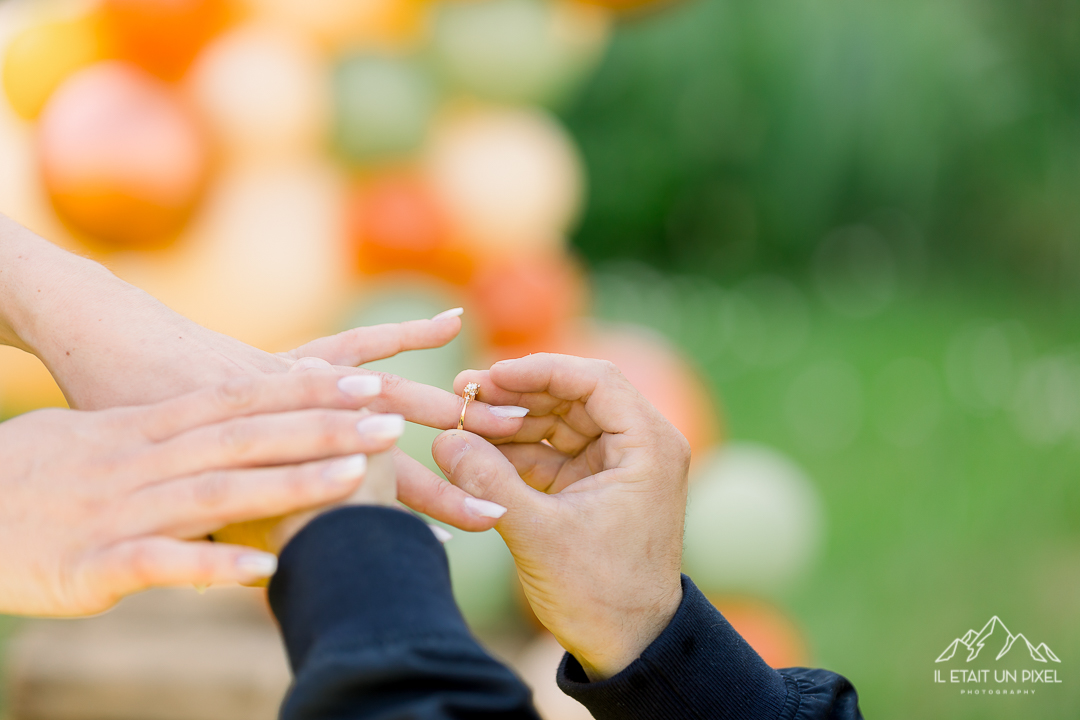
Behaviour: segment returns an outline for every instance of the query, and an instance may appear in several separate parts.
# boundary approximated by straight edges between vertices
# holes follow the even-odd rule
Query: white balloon
[[[244,155],[261,157],[317,151],[324,142],[328,126],[330,99],[329,68],[317,50],[294,33],[266,25],[249,24],[231,31],[218,38],[200,54],[189,76],[189,88],[195,103],[226,150]]]
[[[809,568],[817,554],[821,542],[823,527],[822,503],[811,481],[793,462],[777,451],[765,446],[748,443],[733,443],[716,451],[697,467],[691,486],[686,525],[684,567],[687,573],[704,592],[747,592],[768,594],[787,588]]]
[[[540,111],[515,109],[464,112],[450,117],[437,129],[426,167],[433,186],[464,236],[484,251],[559,246],[579,210],[584,181],[582,164],[572,141],[554,118]]]

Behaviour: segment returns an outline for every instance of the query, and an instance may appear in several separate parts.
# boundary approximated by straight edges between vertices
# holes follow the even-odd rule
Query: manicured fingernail
[[[496,417],[501,418],[518,418],[525,417],[529,411],[527,408],[516,406],[493,406],[489,408],[489,412]]]
[[[428,526],[438,541],[444,544],[453,538],[453,536],[450,532],[439,526],[429,524]]]
[[[461,316],[464,311],[462,307],[458,307],[441,312],[436,315],[432,318],[433,321],[437,321],[453,317]]]
[[[350,375],[340,378],[337,384],[339,389],[344,393],[353,397],[372,397],[376,396],[381,392],[382,386],[381,376],[375,375]]]
[[[470,497],[464,500],[464,506],[477,515],[488,518],[500,518],[507,512],[507,508],[490,501]]]
[[[367,457],[362,454],[357,454],[336,461],[326,467],[323,472],[323,477],[335,484],[350,484],[364,475],[367,465]]]
[[[366,416],[357,423],[357,430],[362,434],[385,438],[398,438],[404,433],[405,421],[402,415],[396,414],[381,414]]]
[[[240,556],[236,561],[236,568],[243,574],[253,579],[269,577],[275,573],[278,563],[277,557],[268,553],[249,553]]]

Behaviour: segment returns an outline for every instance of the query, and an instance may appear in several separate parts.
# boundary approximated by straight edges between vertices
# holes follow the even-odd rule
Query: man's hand
[[[518,432],[493,444],[471,432],[449,431],[436,438],[433,456],[452,482],[477,497],[493,501],[510,509],[495,526],[513,553],[524,590],[537,617],[594,679],[608,677],[628,666],[667,626],[681,602],[680,564],[690,451],[686,439],[608,362],[546,353],[496,364],[488,371],[466,371],[457,377],[455,388],[477,381],[484,401],[525,406],[531,412]]]

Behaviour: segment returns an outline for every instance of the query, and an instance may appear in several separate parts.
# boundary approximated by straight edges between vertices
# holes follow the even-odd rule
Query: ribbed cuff
[[[309,523],[287,545],[281,555],[278,569],[269,586],[269,602],[280,624],[293,671],[297,672],[315,643],[358,645],[391,642],[408,638],[470,634],[453,600],[446,554],[426,524],[410,514],[394,508],[374,506],[350,506],[330,511]]]
[[[640,657],[614,677],[595,683],[589,681],[579,662],[569,654],[565,655],[557,673],[559,688],[586,706],[597,720],[687,720],[701,718],[712,720],[771,720],[777,717],[787,698],[787,685],[781,675],[766,664],[712,605],[685,574],[682,578],[683,599],[671,623]]]

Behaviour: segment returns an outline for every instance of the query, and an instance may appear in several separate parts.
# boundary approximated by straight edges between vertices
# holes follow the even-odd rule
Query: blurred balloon
[[[343,211],[344,181],[334,169],[316,161],[226,168],[212,188],[202,208],[185,233],[184,241],[164,252],[117,255],[109,264],[118,275],[151,293],[173,308],[208,327],[268,350],[284,350],[333,330],[333,318],[327,310],[342,306],[348,281]]]
[[[102,9],[110,34],[120,56],[137,64],[163,79],[176,80],[185,72],[199,50],[207,41],[226,26],[231,16],[230,3],[226,0],[103,0]]]
[[[107,45],[101,17],[93,15],[73,20],[52,22],[30,27],[14,38],[8,46],[3,59],[3,85],[12,109],[25,120],[36,118],[55,89],[72,73],[105,57]]]
[[[43,177],[57,211],[73,228],[113,247],[144,247],[158,245],[172,238],[186,220],[203,187],[208,169],[208,153],[205,140],[187,110],[163,83],[130,64],[110,60],[79,71],[57,89],[43,111],[39,126],[38,147]]]
[[[421,178],[409,172],[394,172],[378,175],[362,183],[353,191],[349,206],[350,235],[357,249],[359,267],[363,273],[375,274],[393,271],[416,271],[456,284],[468,283],[473,274],[474,259],[452,235],[443,210],[434,194]]]
[[[514,252],[521,250],[560,248],[580,205],[583,182],[582,166],[573,144],[556,120],[537,110],[505,110],[469,111],[451,114],[437,129],[427,162],[427,171],[433,185],[459,231],[483,253]]]
[[[454,538],[444,545],[448,556],[453,590],[459,607],[467,622],[474,628],[499,628],[511,625],[515,619],[513,593],[513,584],[516,580],[516,573],[512,555],[499,534],[494,530],[477,533],[472,533],[451,529]]]
[[[768,447],[747,443],[733,443],[714,453],[696,467],[690,493],[686,523],[684,566],[687,573],[704,592],[746,592],[769,594],[788,587],[806,571],[817,555],[823,531],[823,510],[816,488],[801,470],[785,456]]]
[[[258,14],[304,34],[332,48],[378,47],[384,49],[413,45],[421,38],[428,8],[428,0],[321,0],[314,2],[307,0],[245,0],[247,4]]]
[[[779,609],[764,601],[718,596],[710,596],[710,600],[743,638],[762,658],[770,667],[779,668],[802,666],[808,663],[809,659],[805,641],[797,625]]]
[[[585,294],[582,272],[565,255],[553,253],[524,253],[494,257],[481,262],[470,289],[472,303],[481,318],[487,343],[502,348],[512,348],[519,353],[553,349],[564,324],[583,310]]]
[[[298,36],[283,29],[262,25],[245,25],[217,38],[198,57],[189,76],[189,86],[194,101],[226,150],[245,156],[264,157],[317,152],[324,141],[328,123],[330,100],[330,83],[323,59],[314,47],[307,44]]]
[[[561,691],[556,682],[557,670],[566,652],[551,634],[544,631],[526,646],[513,664],[515,669],[532,691],[535,707],[543,720],[589,720],[593,717],[583,705]]]
[[[335,128],[334,133],[335,146],[346,159],[357,163],[396,157],[417,149],[425,138],[436,100],[435,86],[418,64],[407,59],[366,54],[349,56],[336,67],[334,75]]]
[[[695,456],[695,468],[700,460],[706,460],[705,453],[721,440],[720,417],[710,391],[698,374],[661,335],[647,328],[627,324],[578,328],[558,350],[573,355],[609,360],[616,365],[627,379],[686,437]]]
[[[0,418],[6,418],[43,407],[66,407],[67,403],[62,393],[46,367],[34,355],[13,347],[0,346]]]
[[[398,277],[387,283],[366,289],[357,309],[349,315],[345,328],[401,322],[429,318],[460,303],[454,293],[432,284]],[[402,353],[395,357],[364,364],[367,369],[394,374],[404,378],[452,392],[454,378],[466,365],[466,353],[469,346],[468,317],[464,317],[463,333],[443,347]],[[408,422],[405,432],[397,444],[400,449],[436,473],[442,473],[432,459],[431,447],[435,437],[442,431]]]
[[[565,100],[584,78],[586,73],[599,58],[606,41],[608,28],[607,15],[600,9],[575,3],[540,0],[492,0],[478,3],[440,3],[434,28],[433,49],[440,71],[450,84],[463,91],[487,99],[506,102],[553,104]]]

